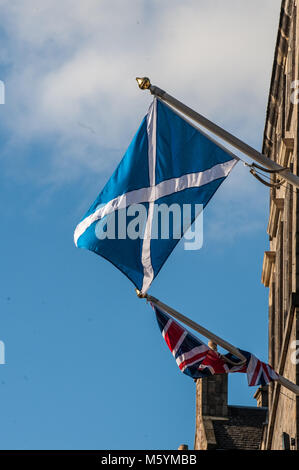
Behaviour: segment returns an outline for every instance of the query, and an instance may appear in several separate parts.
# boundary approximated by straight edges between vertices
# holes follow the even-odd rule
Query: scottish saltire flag
[[[152,304],[156,314],[158,324],[162,334],[181,371],[194,379],[201,378],[217,374],[241,372],[247,373],[248,385],[253,386],[266,385],[279,377],[272,367],[262,362],[249,352],[241,350],[240,351],[246,358],[246,363],[239,365],[240,359],[230,354],[222,355],[211,349],[179,324],[166,313],[156,306]]]
[[[76,228],[74,235],[75,244],[79,247],[88,249],[110,261],[128,277],[140,291],[145,293],[179,240],[170,230],[168,238],[161,235],[161,227],[156,230],[157,237],[153,237],[155,215],[162,206],[175,204],[182,208],[186,205],[206,205],[237,162],[229,153],[174,112],[171,108],[155,98],[117,169]],[[145,208],[145,216],[137,222],[144,225],[141,237],[128,236],[129,230],[136,221],[136,214],[131,207]],[[188,228],[182,219],[180,223],[181,238]],[[189,221],[192,225],[197,215],[194,211]],[[106,231],[103,228],[106,222],[110,224]],[[110,223],[113,215],[113,223]],[[158,219],[158,225],[162,222]]]

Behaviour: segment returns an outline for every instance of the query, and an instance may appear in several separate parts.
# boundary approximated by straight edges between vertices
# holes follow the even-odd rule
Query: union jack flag
[[[246,351],[239,350],[247,360],[245,364],[241,360],[230,353],[223,355],[211,349],[173,319],[165,312],[152,303],[162,335],[176,360],[178,366],[183,373],[195,379],[201,378],[217,374],[241,372],[242,373],[247,373],[248,386],[264,386],[279,378],[278,374],[274,371],[272,367],[259,360],[252,354]]]

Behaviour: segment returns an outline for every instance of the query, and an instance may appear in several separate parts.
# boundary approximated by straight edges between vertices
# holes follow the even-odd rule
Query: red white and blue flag
[[[189,332],[167,314],[154,304],[151,304],[155,311],[160,330],[181,371],[185,374],[195,379],[201,378],[217,374],[241,372],[247,374],[248,386],[264,386],[279,378],[278,374],[274,371],[272,367],[261,361],[252,354],[243,350],[239,350],[246,358],[245,364],[238,358],[231,354],[222,355],[212,349]],[[238,365],[239,361],[242,364]]]

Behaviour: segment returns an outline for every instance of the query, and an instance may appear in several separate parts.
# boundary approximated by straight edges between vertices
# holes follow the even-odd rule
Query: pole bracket
[[[257,174],[254,168],[251,168],[250,171],[251,174],[260,182],[266,186],[270,188],[280,188],[280,186],[284,183],[282,182],[284,181],[280,180],[276,183],[270,183],[266,181]]]

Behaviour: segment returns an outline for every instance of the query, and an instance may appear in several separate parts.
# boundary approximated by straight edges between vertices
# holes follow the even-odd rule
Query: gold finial
[[[217,351],[217,344],[212,341],[210,341],[209,340],[208,345],[210,348],[211,349],[215,351]]]
[[[140,89],[143,90],[149,89],[151,85],[150,79],[147,77],[138,78],[137,76],[136,80]]]
[[[141,291],[136,288],[135,290],[138,297],[141,298],[146,298],[147,300],[148,296],[146,293],[142,293]]]

